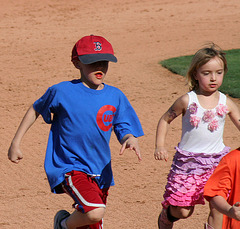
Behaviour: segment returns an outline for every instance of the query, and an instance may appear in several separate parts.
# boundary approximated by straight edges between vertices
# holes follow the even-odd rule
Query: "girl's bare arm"
[[[155,149],[154,156],[156,160],[163,160],[167,161],[168,157],[168,153],[165,147],[165,142],[169,126],[172,121],[181,114],[183,114],[184,115],[187,108],[188,102],[188,96],[189,95],[185,94],[175,101],[173,105],[169,108],[167,112],[163,114],[163,115],[160,119],[157,126],[156,136]]]

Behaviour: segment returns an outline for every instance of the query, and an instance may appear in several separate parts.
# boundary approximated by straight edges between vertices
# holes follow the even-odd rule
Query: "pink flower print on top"
[[[196,116],[197,115],[190,115],[190,122],[192,126],[197,127],[198,127],[199,122],[200,124],[201,118]]]
[[[227,106],[222,104],[220,104],[216,107],[216,111],[219,116],[223,116],[227,114],[229,111]]]
[[[189,112],[192,114],[196,114],[197,112],[198,106],[195,102],[193,103],[189,106]]]
[[[190,124],[195,127],[197,128],[201,120],[208,124],[208,130],[212,132],[218,129],[219,125],[219,123],[217,119],[213,119],[216,117],[221,117],[221,118],[229,112],[228,108],[226,105],[220,104],[216,107],[216,112],[215,112],[212,110],[207,110],[203,113],[203,117],[201,118],[196,115],[197,114],[198,106],[194,101],[189,107],[190,117]]]
[[[219,121],[215,119],[211,121],[208,126],[208,129],[212,132],[216,130],[217,130],[218,126],[219,126],[218,122]]]
[[[215,116],[214,112],[212,110],[208,110],[204,112],[203,118],[202,118],[204,122],[211,122]]]

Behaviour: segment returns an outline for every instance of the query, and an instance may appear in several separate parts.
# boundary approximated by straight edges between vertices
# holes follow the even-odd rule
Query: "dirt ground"
[[[153,156],[156,126],[159,118],[177,97],[188,91],[184,78],[169,72],[157,63],[161,60],[182,55],[190,55],[208,41],[213,41],[224,49],[240,48],[240,37],[239,33],[240,23],[240,4],[239,0],[131,0],[76,1],[72,0],[43,0],[39,1],[29,0],[0,0],[0,46],[1,50],[0,73],[0,120],[1,152],[0,163],[1,180],[0,193],[0,229],[7,229],[46,229],[53,228],[53,218],[56,212],[61,209],[72,211],[71,205],[73,201],[66,195],[56,195],[51,193],[46,177],[43,166],[46,145],[50,126],[45,124],[40,117],[23,139],[21,147],[25,158],[17,165],[7,160],[7,151],[12,138],[24,114],[30,105],[43,94],[48,87],[58,82],[78,78],[79,74],[70,61],[71,50],[75,42],[83,36],[92,34],[104,36],[111,42],[118,58],[118,63],[111,63],[105,82],[121,89],[127,96],[138,114],[146,136],[139,139],[143,161],[139,163],[134,153],[127,151],[124,155],[119,156],[120,145],[113,134],[111,142],[113,169],[116,185],[110,189],[106,214],[104,220],[104,229],[132,228],[157,229],[157,218],[160,211],[163,192],[171,162],[155,161]],[[196,206],[193,216],[185,220],[181,220],[175,224],[174,228],[178,229],[183,228],[191,229],[202,228],[208,214],[208,204],[204,206]],[[227,118],[224,136],[225,144],[233,149],[239,146],[239,132]],[[173,157],[174,147],[178,142],[181,134],[181,118],[171,124],[167,140],[167,146]],[[240,106],[240,100],[235,99],[236,103]]]

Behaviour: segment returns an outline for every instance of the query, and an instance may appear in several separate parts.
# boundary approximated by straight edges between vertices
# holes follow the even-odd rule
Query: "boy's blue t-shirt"
[[[111,154],[109,144],[112,129],[114,131],[119,141],[127,134],[131,134],[138,137],[143,135],[143,131],[139,120],[134,110],[125,95],[117,88],[105,84],[103,90],[96,90],[85,87],[80,80],[73,80],[64,82],[54,85],[47,90],[46,93],[33,104],[34,109],[41,114],[46,123],[52,124],[49,136],[45,160],[45,169],[52,192],[56,192],[55,188],[64,180],[65,173],[69,172],[73,170],[81,171],[92,176],[95,176],[100,188],[106,188],[114,184],[111,165]]]

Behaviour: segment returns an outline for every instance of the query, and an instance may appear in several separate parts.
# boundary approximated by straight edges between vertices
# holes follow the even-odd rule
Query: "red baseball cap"
[[[106,61],[117,62],[117,58],[114,56],[114,52],[111,44],[104,38],[100,36],[90,35],[91,36],[86,36],[81,38],[74,46],[72,52],[72,60],[76,59],[76,58],[80,60],[83,64],[89,64],[100,61]]]

